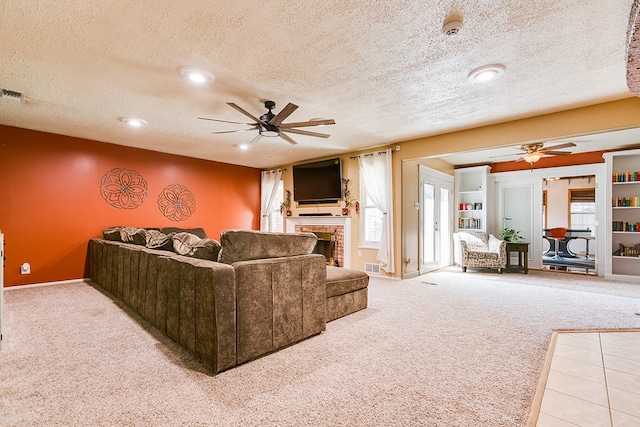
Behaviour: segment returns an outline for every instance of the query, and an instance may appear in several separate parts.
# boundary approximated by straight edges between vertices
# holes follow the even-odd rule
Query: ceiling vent
[[[23,98],[23,94],[19,92],[6,89],[3,88],[1,94],[1,98],[6,99],[11,99],[21,101]]]

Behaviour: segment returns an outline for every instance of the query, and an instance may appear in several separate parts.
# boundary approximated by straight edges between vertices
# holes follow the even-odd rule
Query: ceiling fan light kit
[[[522,156],[522,159],[526,162],[532,164],[540,160],[540,159],[543,155],[543,153],[538,152],[534,152],[532,153],[527,153]]]

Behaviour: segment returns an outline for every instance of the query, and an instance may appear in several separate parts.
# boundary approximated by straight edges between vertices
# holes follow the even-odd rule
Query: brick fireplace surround
[[[342,216],[301,216],[297,217],[285,217],[286,226],[285,231],[289,233],[296,232],[306,232],[329,233],[334,234],[336,242],[334,256],[337,260],[340,267],[350,268],[350,254],[351,218]]]

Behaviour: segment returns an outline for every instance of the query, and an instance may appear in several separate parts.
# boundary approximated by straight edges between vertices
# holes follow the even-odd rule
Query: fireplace
[[[315,253],[319,253],[324,255],[330,265],[336,265],[340,267],[350,268],[350,218],[342,216],[302,216],[298,217],[289,217],[285,218],[286,224],[285,232],[310,232],[318,235],[318,242],[316,246]]]
[[[336,257],[336,233],[314,231],[313,234],[315,234],[318,238],[316,246],[313,253],[324,255],[327,261],[327,265],[334,265],[339,266],[339,261]]]

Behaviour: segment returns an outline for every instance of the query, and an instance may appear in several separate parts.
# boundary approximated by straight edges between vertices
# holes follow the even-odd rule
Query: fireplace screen
[[[335,257],[336,237],[334,233],[326,232],[313,232],[318,238],[317,243],[315,249],[313,253],[320,254],[324,255],[327,261],[327,265],[337,265],[339,260]]]

